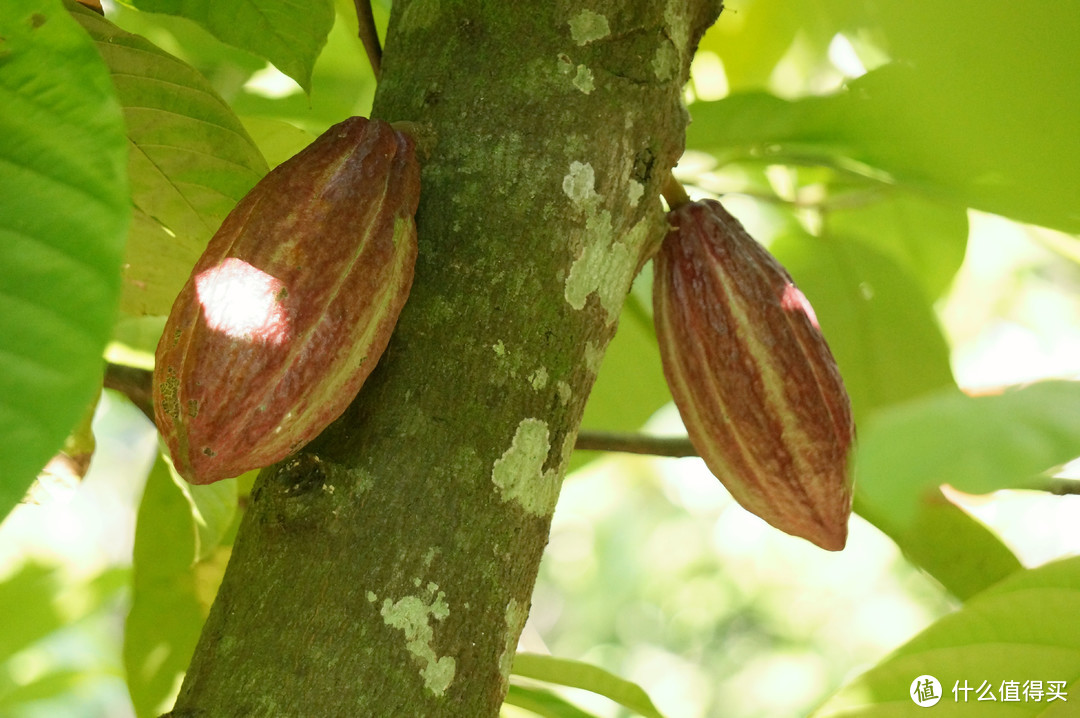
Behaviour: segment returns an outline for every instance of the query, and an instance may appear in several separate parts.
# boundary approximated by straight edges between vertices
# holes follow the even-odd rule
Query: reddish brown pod
[[[156,352],[154,403],[156,420],[179,473],[192,483],[206,484],[277,462],[310,441],[346,409],[382,354],[410,290],[417,250],[415,219],[421,180],[412,139],[382,121],[353,117],[330,128],[305,149],[269,173],[238,203],[209,243],[175,301]]]
[[[831,352],[819,328],[813,310],[784,268],[715,200],[685,203],[669,213],[670,230],[655,260],[654,317],[665,375],[692,442],[712,473],[717,476],[741,505],[781,530],[833,551],[844,548],[852,500],[852,483],[847,460],[855,434],[850,401]]]

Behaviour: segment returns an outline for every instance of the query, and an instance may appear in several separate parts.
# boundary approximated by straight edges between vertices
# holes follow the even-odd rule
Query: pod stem
[[[673,174],[669,174],[667,179],[661,190],[661,193],[671,209],[675,209],[684,205],[691,201],[682,184],[675,178]]]

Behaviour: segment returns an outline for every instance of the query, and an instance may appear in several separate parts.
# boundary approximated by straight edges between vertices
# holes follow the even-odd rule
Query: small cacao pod
[[[277,462],[310,441],[346,409],[382,354],[410,290],[417,251],[415,218],[421,183],[412,139],[382,121],[353,117],[333,126],[302,151],[270,172],[239,202],[210,241],[174,303],[156,351],[153,394],[156,421],[179,473],[192,483],[206,484]]]
[[[692,443],[709,468],[741,505],[781,530],[833,551],[844,548],[852,499],[852,484],[846,461],[855,435],[850,400],[812,309],[785,269],[714,199],[683,204],[669,212],[670,229],[654,262],[654,317],[665,375]]]

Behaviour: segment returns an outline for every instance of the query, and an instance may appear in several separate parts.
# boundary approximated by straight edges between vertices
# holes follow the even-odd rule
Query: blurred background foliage
[[[813,304],[851,392],[858,422],[856,511],[847,550],[832,555],[775,531],[737,506],[699,461],[578,452],[563,488],[522,649],[577,660],[611,671],[601,675],[574,664],[518,665],[506,716],[631,716],[605,693],[648,715],[636,686],[669,718],[865,715],[904,698],[911,678],[936,671],[948,691],[952,679],[1080,680],[1079,617],[1052,597],[1080,600],[1080,565],[1064,558],[1080,553],[1080,501],[1069,465],[1080,453],[1080,243],[1080,145],[1074,137],[1080,102],[1080,19],[1067,2],[1020,7],[1002,0],[892,3],[885,0],[734,0],[701,43],[685,94],[692,121],[677,174],[694,197],[718,197],[786,265]],[[126,398],[107,390],[92,424],[96,448],[84,479],[55,461],[0,527],[0,716],[155,716],[170,705],[223,571],[252,476],[199,488],[177,481],[160,455],[152,427]],[[368,114],[375,86],[346,0],[315,2],[307,13],[266,13],[267,27],[243,21],[244,2],[216,3],[239,12],[227,23],[208,5],[177,0],[134,0],[105,6],[108,20],[75,9],[113,74],[132,146],[152,162],[128,164],[135,214],[128,240],[124,293],[108,356],[114,363],[147,367],[172,296],[219,220],[259,177],[342,117]],[[676,435],[684,433],[664,383],[651,322],[650,270],[636,281],[586,411],[584,429]],[[1047,609],[1066,649],[1056,654],[1032,617]],[[996,632],[983,638],[968,624],[975,609]],[[68,455],[90,451],[78,432],[68,443]],[[390,2],[374,3],[376,21],[384,31]],[[1046,705],[1030,704],[1009,715],[1035,715]],[[225,163],[191,164],[195,153]],[[182,92],[154,90],[163,79]]]

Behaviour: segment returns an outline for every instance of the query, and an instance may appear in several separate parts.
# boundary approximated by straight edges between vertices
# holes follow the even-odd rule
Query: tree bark
[[[260,474],[232,556],[172,716],[437,716],[474,718],[498,715],[563,475],[586,400],[633,276],[665,231],[658,190],[681,153],[685,118],[680,95],[698,39],[720,10],[719,0],[628,0],[618,3],[537,3],[525,11],[511,4],[396,0],[392,10],[374,116],[412,123],[428,149],[418,221],[420,251],[412,293],[382,361],[346,414],[299,454]]]

